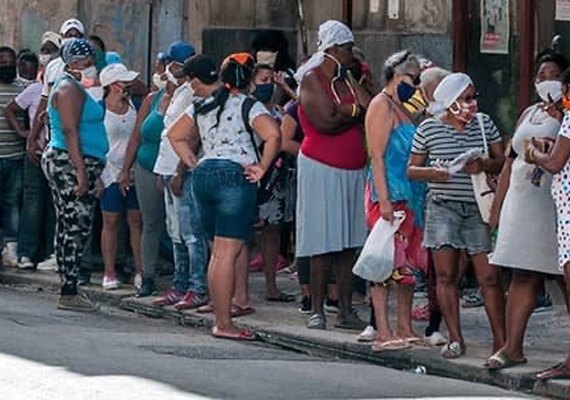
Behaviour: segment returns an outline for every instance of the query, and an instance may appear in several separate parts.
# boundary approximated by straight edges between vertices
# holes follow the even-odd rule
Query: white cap
[[[137,72],[128,70],[125,65],[120,63],[112,64],[105,67],[100,73],[99,79],[102,87],[108,86],[116,82],[128,82],[132,81],[138,77],[139,73]]]
[[[451,107],[468,87],[473,84],[472,80],[467,74],[461,73],[452,73],[444,78],[439,84],[434,93],[434,97],[436,105],[435,109],[439,112],[435,114],[443,112]]]
[[[82,22],[77,19],[72,18],[65,21],[62,25],[60,29],[60,33],[62,36],[66,34],[69,30],[74,29],[75,29],[84,35],[85,33],[84,24],[83,26]]]

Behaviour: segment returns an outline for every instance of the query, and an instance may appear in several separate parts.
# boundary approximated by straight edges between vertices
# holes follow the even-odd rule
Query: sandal
[[[288,303],[293,302],[297,299],[294,295],[283,293],[282,292],[276,297],[266,297],[266,301],[273,302],[279,302]]]
[[[484,306],[484,301],[482,297],[479,293],[473,293],[475,294],[466,295],[462,297],[461,302],[461,306],[464,308],[476,308]]]
[[[489,358],[485,364],[485,367],[490,371],[496,371],[512,367],[519,365],[527,364],[527,358],[523,357],[523,358],[519,360],[510,359],[503,350],[499,350],[499,351]]]
[[[394,351],[405,350],[411,348],[412,346],[411,344],[402,339],[397,338],[395,339],[390,339],[386,341],[382,342],[377,340],[373,342],[372,347],[372,351],[375,352]]]
[[[256,334],[252,332],[247,330],[243,330],[239,331],[237,335],[235,334],[221,333],[215,326],[212,330],[212,337],[219,339],[233,340],[238,341],[256,341]]]
[[[442,349],[441,352],[441,356],[447,359],[456,359],[462,357],[465,353],[465,346],[463,345],[458,342],[447,343]]]
[[[214,308],[212,303],[209,303],[201,307],[199,307],[196,311],[197,313],[202,314],[209,314],[214,312]]]
[[[401,338],[402,340],[411,345],[423,346],[427,346],[427,345],[426,341],[422,338],[417,336],[411,336],[409,337],[405,337]]]
[[[547,369],[537,374],[536,377],[539,380],[564,379],[570,379],[570,367],[565,364],[567,363],[559,363],[554,366]]]
[[[231,309],[231,316],[232,318],[236,318],[254,314],[256,310],[253,307],[249,306],[242,307],[238,305],[234,304],[232,304]]]

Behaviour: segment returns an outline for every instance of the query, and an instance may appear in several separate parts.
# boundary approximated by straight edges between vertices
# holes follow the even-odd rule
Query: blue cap
[[[168,55],[168,59],[176,62],[182,64],[186,61],[185,60],[192,56],[196,54],[194,47],[190,44],[186,42],[180,41],[176,41],[171,44],[169,50]]]
[[[111,51],[107,52],[106,53],[105,59],[107,65],[122,63],[122,59],[120,55],[117,52]]]

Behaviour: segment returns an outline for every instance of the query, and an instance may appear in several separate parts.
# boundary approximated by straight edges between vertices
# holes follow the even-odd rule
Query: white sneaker
[[[35,269],[35,266],[33,262],[27,257],[21,257],[19,262],[18,264],[18,268],[24,270],[28,270]]]
[[[357,341],[360,342],[372,342],[376,339],[377,333],[377,331],[371,326],[367,326],[357,337]]]
[[[105,276],[104,275],[102,286],[104,290],[114,290],[119,289],[121,284],[120,283],[116,278],[111,279]]]
[[[143,274],[137,273],[134,278],[134,286],[137,291],[140,290],[140,289],[142,285],[142,281],[143,279],[142,275]]]
[[[426,342],[432,346],[441,346],[445,345],[448,341],[447,340],[440,332],[436,331],[437,332],[433,332],[430,336],[427,336],[424,338]]]
[[[18,242],[7,242],[2,253],[3,265],[14,268],[18,267],[17,243]]]

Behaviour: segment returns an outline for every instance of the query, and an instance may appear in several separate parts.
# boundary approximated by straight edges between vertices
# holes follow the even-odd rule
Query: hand
[[[381,213],[381,218],[393,224],[394,220],[394,212],[392,203],[388,200],[380,200],[379,204]]]
[[[132,183],[131,179],[131,175],[129,171],[123,170],[121,170],[121,171],[118,178],[119,188],[124,197],[127,193]]]
[[[247,180],[251,183],[256,183],[260,181],[266,173],[266,169],[260,164],[255,164],[245,167],[245,171],[244,173],[246,177]]]
[[[76,195],[79,197],[83,196],[88,190],[88,182],[87,175],[85,171],[86,170],[77,170],[76,173],[77,185],[75,191]]]
[[[27,155],[30,161],[36,165],[40,164],[39,163],[39,158],[38,153],[42,152],[41,151],[41,150],[37,142],[38,141],[33,138],[28,137],[26,141],[26,149]]]
[[[446,168],[434,167],[433,170],[433,176],[431,180],[431,181],[438,182],[445,182],[449,180],[450,179],[450,175]]]
[[[177,174],[172,177],[170,184],[170,187],[174,196],[179,197],[182,195],[182,188],[184,180],[183,178],[183,174]]]
[[[524,158],[527,163],[531,164],[535,164],[536,161],[535,156],[536,152],[538,152],[538,151],[534,145],[530,144],[526,147],[524,154]]]
[[[556,101],[555,103],[549,94],[548,97],[549,101],[547,102],[543,108],[544,111],[553,118],[557,119],[558,121],[562,121],[562,120],[564,116],[563,112],[560,110],[560,106],[559,106]]]
[[[463,169],[463,172],[472,175],[478,174],[484,171],[483,165],[483,159],[479,158],[474,160],[467,162]]]
[[[102,195],[105,189],[105,187],[103,182],[100,178],[96,180],[95,187],[96,192],[95,193],[97,198],[101,198]]]
[[[46,109],[39,114],[38,119],[44,126],[48,126],[49,119],[48,114]]]
[[[531,140],[532,145],[540,152],[545,154],[549,154],[552,149],[554,145],[555,140],[549,137],[535,138],[533,137]]]
[[[274,83],[283,88],[289,87],[286,81],[285,74],[282,70],[281,72],[275,73],[273,79]]]
[[[496,207],[492,207],[490,215],[488,224],[491,232],[495,230],[498,226],[499,224],[500,214],[496,209]]]

